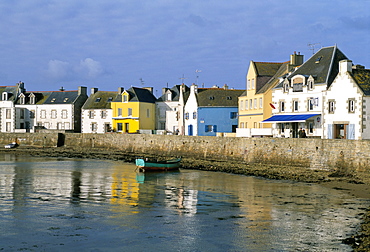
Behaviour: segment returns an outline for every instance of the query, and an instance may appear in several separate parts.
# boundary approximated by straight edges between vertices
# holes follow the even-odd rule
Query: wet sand
[[[312,183],[317,183],[325,187],[337,190],[341,190],[357,198],[370,199],[370,176],[367,174],[337,174],[332,171],[319,170],[312,170],[302,167],[276,166],[261,164],[250,164],[241,162],[233,161],[203,160],[197,160],[190,158],[183,158],[182,165],[182,169],[197,169],[210,171],[234,173],[243,175],[256,176],[272,179],[289,180]],[[21,146],[15,149],[8,149],[0,148],[0,153],[9,153],[22,156],[60,157],[97,159],[120,160],[124,162],[134,162],[135,158],[141,154],[118,151],[117,150],[97,149],[67,148],[64,147],[54,148],[37,148],[29,146]],[[370,208],[363,217],[363,224],[359,228],[359,232],[353,237],[346,238],[343,242],[351,245],[355,251],[370,251]]]

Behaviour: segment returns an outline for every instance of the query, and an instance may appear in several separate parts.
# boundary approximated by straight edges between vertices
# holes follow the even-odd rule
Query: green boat
[[[137,158],[135,161],[137,168],[141,170],[142,171],[162,171],[175,170],[179,169],[181,160],[181,158],[177,158],[168,160],[160,161],[152,161],[141,158]]]

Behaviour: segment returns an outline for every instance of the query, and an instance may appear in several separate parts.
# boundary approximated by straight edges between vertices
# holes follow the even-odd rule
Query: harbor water
[[[361,216],[369,205],[370,201],[352,197],[344,191],[326,188],[316,184],[269,180],[260,178],[216,172],[181,169],[175,172],[141,173],[135,171],[135,165],[116,161],[81,159],[20,157],[9,154],[0,154],[0,250],[5,251],[351,251],[351,247],[341,242],[354,234],[360,223]]]

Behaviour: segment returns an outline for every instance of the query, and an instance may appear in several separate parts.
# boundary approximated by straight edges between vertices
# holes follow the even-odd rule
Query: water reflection
[[[137,250],[141,251],[149,246],[153,250],[172,251],[181,248],[185,251],[231,251],[302,250],[333,250],[350,251],[349,247],[340,243],[340,239],[350,236],[354,232],[359,221],[358,217],[368,205],[368,201],[355,199],[341,192],[325,189],[316,185],[265,180],[237,175],[186,170],[163,173],[136,173],[134,165],[117,162],[90,160],[23,158],[0,155],[0,219],[4,236],[0,240],[0,249],[22,249],[23,244],[35,243],[42,250],[49,250],[53,247],[54,251],[74,248],[77,240],[84,250],[89,250],[98,248],[108,250],[102,244],[113,250]]]

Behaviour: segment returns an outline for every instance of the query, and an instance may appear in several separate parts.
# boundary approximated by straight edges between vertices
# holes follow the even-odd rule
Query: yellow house
[[[291,71],[294,67],[303,63],[303,55],[294,53],[291,57],[290,61],[281,63],[263,62],[258,62],[250,61],[249,68],[246,77],[246,91],[239,98],[238,128],[243,129],[248,129],[271,128],[271,123],[260,123],[264,120],[270,117],[272,113],[272,108],[277,105],[272,104],[272,90],[279,82],[279,78]]]
[[[112,127],[115,132],[130,133],[136,133],[140,130],[155,130],[155,103],[156,99],[152,93],[152,88],[143,88],[131,87],[130,89],[122,91],[121,95],[120,95],[118,100],[112,102],[111,106],[113,114],[112,121]]]

